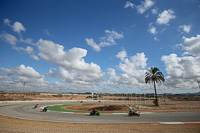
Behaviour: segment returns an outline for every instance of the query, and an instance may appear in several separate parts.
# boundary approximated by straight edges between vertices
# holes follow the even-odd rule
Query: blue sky
[[[25,89],[31,91],[79,92],[93,92],[146,93],[153,92],[153,86],[144,83],[144,75],[147,69],[153,66],[160,68],[165,77],[166,82],[162,84],[158,84],[158,93],[174,93],[197,92],[198,88],[197,80],[200,81],[200,31],[200,0],[170,0],[166,1],[152,0],[84,0],[20,0],[16,1],[10,0],[0,0],[0,90],[22,90],[24,82],[26,83]]]

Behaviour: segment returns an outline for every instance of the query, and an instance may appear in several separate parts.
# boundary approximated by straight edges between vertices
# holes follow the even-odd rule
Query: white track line
[[[182,122],[160,122],[160,124],[185,124]]]

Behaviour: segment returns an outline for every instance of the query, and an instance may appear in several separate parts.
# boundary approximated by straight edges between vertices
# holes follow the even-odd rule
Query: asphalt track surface
[[[43,121],[53,122],[72,123],[89,123],[112,124],[117,124],[122,123],[120,124],[131,123],[161,123],[170,122],[174,123],[183,122],[200,122],[200,112],[172,112],[152,113],[141,113],[140,117],[135,116],[131,116],[131,117],[126,114],[102,114],[99,116],[91,116],[88,114],[77,114],[67,113],[47,112],[41,112],[39,108],[35,109],[33,109],[33,108],[35,104],[34,104],[28,103],[30,104],[20,104],[0,107],[0,115],[17,118],[22,119],[30,120]],[[65,103],[41,103],[40,102],[39,107],[43,106],[59,104],[67,104]]]

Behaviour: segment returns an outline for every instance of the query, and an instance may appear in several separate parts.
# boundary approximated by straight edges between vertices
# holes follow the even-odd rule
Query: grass
[[[11,106],[13,105],[1,105],[0,107]]]
[[[82,113],[90,113],[90,111],[81,111],[71,110],[63,109],[60,107],[72,106],[76,104],[63,104],[65,105],[60,105],[50,106],[49,105],[48,110],[52,111],[65,112],[69,112]],[[119,112],[99,112],[102,113],[121,113]],[[123,111],[122,113],[124,113]]]
[[[86,104],[82,104],[85,105],[98,105],[95,103],[84,103]]]
[[[72,106],[76,104],[63,104],[65,105],[60,105],[50,106],[49,105],[48,110],[53,111],[66,112],[78,112],[80,111],[70,110],[60,108],[63,107]],[[86,111],[82,111],[80,112],[84,112]]]

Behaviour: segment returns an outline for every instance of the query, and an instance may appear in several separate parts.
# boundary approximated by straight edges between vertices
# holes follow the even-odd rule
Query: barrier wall
[[[98,100],[29,100],[25,101],[0,101],[0,103],[23,103],[36,102],[77,102],[84,101],[82,102],[86,101],[89,101],[98,102]],[[108,100],[103,100],[106,101]],[[103,101],[102,99],[101,101]]]

